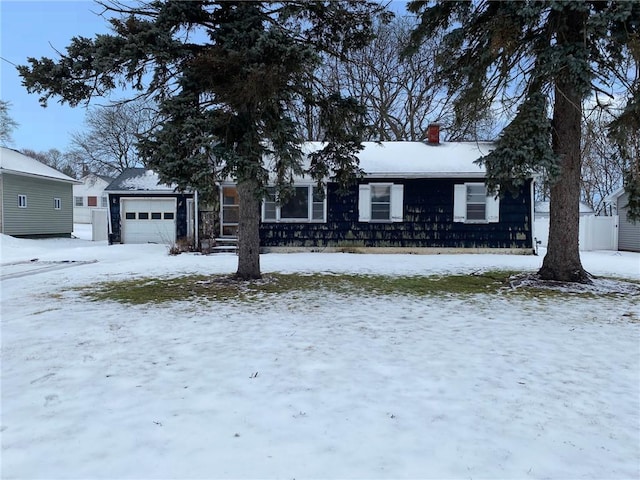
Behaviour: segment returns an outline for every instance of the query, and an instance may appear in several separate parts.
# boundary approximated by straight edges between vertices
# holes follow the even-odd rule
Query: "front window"
[[[325,220],[325,198],[324,191],[312,185],[305,186],[295,186],[290,196],[283,202],[279,204],[276,197],[276,191],[275,187],[268,187],[267,191],[263,204],[263,221],[268,222],[313,222],[311,221],[321,222]]]
[[[381,185],[371,184],[371,220],[390,220],[391,212],[391,185]]]
[[[466,201],[466,217],[468,221],[484,221],[486,218],[486,189],[484,184],[467,184]]]

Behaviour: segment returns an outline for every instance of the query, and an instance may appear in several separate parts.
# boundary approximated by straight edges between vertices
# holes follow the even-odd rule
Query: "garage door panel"
[[[127,199],[122,201],[123,243],[160,243],[169,244],[175,242],[176,236],[176,199]]]

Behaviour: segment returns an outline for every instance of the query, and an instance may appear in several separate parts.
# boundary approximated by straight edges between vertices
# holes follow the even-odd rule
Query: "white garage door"
[[[122,243],[155,243],[170,244],[176,241],[176,199],[146,199],[121,199],[122,217]]]

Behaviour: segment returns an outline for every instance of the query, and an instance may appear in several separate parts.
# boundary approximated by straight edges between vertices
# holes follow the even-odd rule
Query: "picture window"
[[[320,222],[325,221],[326,201],[325,192],[313,185],[307,185],[305,186],[295,186],[291,194],[281,203],[278,202],[277,195],[275,187],[268,187],[266,195],[263,202],[263,221],[270,222]]]

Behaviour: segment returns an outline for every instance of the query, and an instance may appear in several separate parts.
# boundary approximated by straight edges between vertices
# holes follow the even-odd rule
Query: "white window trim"
[[[358,202],[358,208],[359,222],[380,223],[403,222],[403,209],[404,185],[400,184],[386,183],[376,183],[363,184],[359,185]],[[390,219],[371,219],[371,212],[372,196],[371,189],[371,185],[380,186],[390,186]]]
[[[62,205],[61,198],[57,197],[54,197],[54,210],[60,210],[62,209]]]
[[[314,183],[312,184],[294,184],[292,188],[301,188],[306,187],[308,190],[307,218],[281,218],[281,207],[276,198],[276,212],[276,218],[266,218],[266,200],[263,199],[261,207],[261,219],[263,223],[326,223],[327,219],[327,193],[326,186],[322,189],[324,190],[323,207],[323,219],[313,219],[313,191],[318,185]]]
[[[467,214],[467,190],[468,186],[475,186],[480,185],[484,186],[485,184],[481,182],[469,182],[467,183],[454,185],[454,222],[458,223],[477,224],[499,223],[499,207],[500,201],[499,197],[491,194],[486,196],[485,211],[485,220],[467,220],[466,216]]]
[[[28,203],[27,202],[27,195],[25,194],[18,194],[18,208],[27,208]]]

